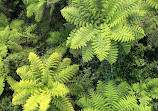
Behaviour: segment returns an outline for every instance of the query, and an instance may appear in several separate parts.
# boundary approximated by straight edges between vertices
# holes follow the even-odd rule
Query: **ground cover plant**
[[[158,85],[158,33],[158,1],[156,0],[0,0],[0,111],[7,111],[78,111],[158,111]]]

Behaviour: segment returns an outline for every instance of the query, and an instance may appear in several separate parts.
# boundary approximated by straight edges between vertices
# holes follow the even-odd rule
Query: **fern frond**
[[[79,66],[77,65],[70,65],[72,66],[68,66],[68,67],[64,69],[53,77],[55,81],[60,81],[58,82],[64,83],[73,77],[76,72],[77,74],[77,72],[79,68]]]
[[[6,57],[8,50],[6,45],[4,44],[0,44],[0,57]]]
[[[53,104],[62,111],[74,111],[74,109],[72,105],[68,99],[64,97],[54,97],[52,101]]]
[[[112,42],[111,46],[108,57],[105,59],[111,64],[112,64],[117,61],[118,51],[118,46],[116,42]]]
[[[7,76],[6,79],[9,84],[13,90],[17,88],[14,88],[17,86],[15,85],[19,83],[12,78],[13,77]]]
[[[43,71],[44,67],[44,66],[42,62],[37,55],[32,52],[30,52],[29,56],[29,60],[31,64],[30,65],[30,71],[33,73],[31,73],[33,77],[31,78],[34,80],[41,77],[43,75],[41,75]]]
[[[35,15],[35,20],[38,22],[42,19],[44,7],[45,0],[41,0],[41,1],[33,3],[30,4],[27,8],[27,17],[29,17],[33,16],[34,13]]]
[[[57,53],[53,53],[49,58],[49,60],[48,58],[45,64],[45,67],[48,69],[55,70],[57,67],[60,60],[60,55]]]
[[[73,7],[69,7],[69,9],[67,6],[65,9],[64,7],[61,11],[61,13],[63,16],[68,22],[72,23],[77,26],[89,26],[90,25],[89,21],[85,20],[82,16],[80,16],[79,10],[77,8]]]
[[[120,55],[121,54],[127,55],[130,51],[131,50],[131,46],[130,43],[124,43],[118,42],[118,47]]]
[[[92,91],[90,91],[90,94],[92,102],[95,107],[98,111],[106,111],[110,109],[109,105],[110,105],[107,101],[107,99],[103,96],[99,94],[95,93]]]
[[[83,62],[87,62],[91,60],[92,60],[92,59],[94,56],[94,49],[92,48],[92,44],[88,43],[90,44],[86,44],[88,45],[82,48],[82,54]]]
[[[49,89],[48,90],[51,95],[51,96],[56,97],[64,97],[68,92],[69,94],[69,90],[64,84],[57,82],[53,82],[51,87],[53,88]]]
[[[29,97],[30,97],[31,93],[27,90],[24,90],[16,94],[14,92],[12,102],[14,105],[19,105],[24,104]]]
[[[31,74],[27,73],[29,72],[29,66],[25,65],[21,67],[19,67],[16,71],[16,72],[20,77],[22,80],[31,80],[32,76],[31,78]]]
[[[104,60],[108,55],[110,53],[108,53],[110,49],[110,43],[111,45],[110,40],[108,37],[104,37],[104,38],[98,35],[96,35],[98,36],[94,39],[92,44],[93,46],[94,51],[97,57],[100,61]]]
[[[112,32],[111,39],[113,39],[115,41],[128,42],[136,39],[135,38],[135,37],[133,33],[128,26],[120,26],[118,27],[116,28],[118,29],[114,28],[113,27]]]
[[[80,95],[83,91],[83,87],[80,85],[75,83],[71,83],[73,84],[68,85],[69,91],[70,89],[70,94],[73,95]]]
[[[3,93],[4,87],[5,86],[4,81],[4,77],[0,77],[0,95]]]
[[[59,63],[58,68],[56,71],[58,73],[69,66],[71,63],[71,59],[67,58],[65,58],[62,60],[63,61]]]
[[[83,96],[82,94],[82,98],[80,98],[77,102],[77,104],[83,108],[92,108],[93,107],[92,102],[92,100],[86,96],[88,96],[89,95],[85,95]]]
[[[158,9],[158,1],[156,0],[147,0],[145,1],[153,7],[153,8]]]
[[[140,26],[136,25],[132,26],[130,26],[131,29],[135,36],[136,41],[137,40],[143,38],[145,36],[145,32],[144,31]]]
[[[133,109],[137,106],[137,102],[135,97],[133,96],[127,96],[119,100],[117,104],[116,103],[115,108],[119,111],[123,111],[121,110],[126,111],[130,111],[135,110]]]
[[[87,46],[87,44],[85,44],[93,38],[95,38],[95,35],[94,35],[96,31],[93,27],[82,27],[72,36],[74,36],[71,42],[71,44],[70,48],[75,49],[81,48],[82,47]]]
[[[26,100],[26,104],[24,104],[24,105],[23,108],[24,106],[24,111],[32,111],[37,109],[38,107],[38,101],[39,95],[32,95]]]

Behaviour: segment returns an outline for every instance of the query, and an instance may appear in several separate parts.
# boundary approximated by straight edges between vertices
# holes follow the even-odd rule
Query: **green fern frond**
[[[7,76],[6,79],[9,84],[13,90],[14,89],[15,89],[16,84],[17,84],[19,83],[12,78],[13,77]]]
[[[4,77],[0,77],[0,95],[3,93],[4,87],[5,86],[4,81]]]
[[[62,60],[63,61],[59,63],[58,68],[56,71],[58,73],[69,66],[71,63],[71,59],[67,58],[65,58]]]
[[[51,96],[48,94],[40,93],[42,94],[32,96],[28,99],[27,100],[25,105],[24,106],[24,111],[30,111],[34,110],[38,108],[38,103],[39,105],[39,107],[40,111],[47,111],[48,107],[49,109],[49,104],[51,100]],[[33,103],[31,102],[34,101]]]
[[[26,104],[24,104],[24,111],[33,111],[37,109],[38,107],[38,101],[39,95],[32,95],[26,100]],[[33,101],[33,102],[32,103],[32,101]]]
[[[19,75],[22,80],[31,80],[32,77],[31,76],[28,72],[29,72],[29,66],[25,65],[21,67],[19,67],[16,71],[16,73]]]
[[[82,27],[72,36],[74,36],[71,42],[71,44],[70,48],[75,49],[81,48],[82,47],[87,46],[87,44],[85,44],[93,38],[95,38],[95,35],[94,35],[96,31],[93,27]]]
[[[19,105],[24,104],[29,97],[30,97],[31,93],[29,92],[27,91],[29,90],[25,90],[21,91],[21,92],[17,94],[13,94],[12,104],[13,103],[15,105]]]
[[[48,109],[50,105],[49,104],[52,98],[51,98],[50,94],[47,94],[43,93],[39,95],[41,96],[38,97],[38,102],[40,106],[39,107],[40,110],[43,111],[47,111],[47,109]]]
[[[127,96],[119,100],[115,107],[118,111],[131,111],[135,109],[133,108],[137,106],[137,102],[135,97],[133,96]]]
[[[69,89],[63,84],[58,82],[53,82],[51,87],[53,88],[49,89],[48,90],[51,95],[51,96],[56,97],[62,97],[66,96],[67,93],[69,93]]]
[[[32,77],[33,81],[35,78],[40,78],[38,77],[43,76],[41,75],[44,68],[44,66],[42,62],[37,55],[32,52],[30,52],[29,57],[30,58],[28,58],[31,64],[30,66],[30,70],[32,73],[33,79]]]
[[[60,82],[63,83],[67,82],[67,81],[73,77],[76,72],[77,74],[77,72],[79,68],[79,66],[77,65],[70,65],[72,66],[68,66],[68,67],[64,69],[53,77],[54,79],[55,80]]]
[[[108,57],[105,59],[111,64],[112,64],[117,61],[118,51],[118,46],[116,42],[112,42],[111,46]]]
[[[156,0],[146,0],[146,2],[156,9],[158,9],[158,1]]]
[[[118,42],[118,47],[120,55],[121,54],[127,55],[130,51],[131,50],[131,46],[130,43],[124,43]]]
[[[60,55],[57,53],[53,53],[49,58],[49,60],[48,58],[45,64],[45,67],[48,69],[54,69],[52,70],[56,69],[60,60]]]
[[[8,50],[6,45],[4,44],[0,44],[0,57],[6,57]]]
[[[88,96],[89,95],[85,95],[83,96],[82,94],[82,98],[80,98],[77,102],[77,104],[83,108],[92,108],[93,107],[92,102],[92,100],[86,96]]]
[[[92,102],[95,108],[99,111],[106,111],[110,109],[110,105],[109,107],[110,104],[108,103],[106,98],[103,98],[105,97],[101,95],[93,92],[94,91],[90,91],[90,94]]]
[[[64,97],[54,97],[52,101],[52,103],[62,111],[74,111],[74,109],[72,105],[68,99]]]
[[[86,44],[88,45],[82,48],[82,54],[83,62],[87,62],[91,60],[92,60],[92,59],[94,56],[94,49],[92,48],[92,44],[88,43],[90,44]]]
[[[75,83],[71,83],[73,84],[68,85],[69,91],[70,89],[70,94],[73,95],[78,95],[82,94],[83,90],[83,87],[80,85]]]
[[[72,23],[77,26],[89,26],[90,25],[89,21],[88,21],[83,18],[82,19],[82,15],[81,17],[79,11],[77,8],[73,7],[69,7],[69,9],[67,6],[65,9],[64,7],[61,11],[61,13],[66,20],[71,23]]]
[[[144,31],[140,26],[136,25],[134,26],[130,26],[131,29],[135,36],[136,41],[137,40],[143,38],[145,36],[145,32]]]
[[[122,42],[126,42],[130,41],[135,40],[135,37],[133,33],[130,29],[129,27],[125,26],[120,26],[116,29],[117,28],[111,29],[113,30],[112,33],[111,38],[116,41],[117,40]]]
[[[8,21],[6,15],[2,13],[0,13],[0,30],[2,30],[8,25]]]
[[[97,37],[94,39],[92,44],[93,46],[94,51],[97,57],[100,61],[104,60],[108,55],[110,53],[108,53],[110,49],[110,43],[111,45],[110,40],[108,37],[104,37],[104,38],[99,36],[98,34]]]
[[[37,3],[34,3],[30,4],[27,8],[27,17],[29,17],[33,16],[34,13],[35,15],[35,20],[38,22],[42,19],[44,7],[45,0],[42,0]]]

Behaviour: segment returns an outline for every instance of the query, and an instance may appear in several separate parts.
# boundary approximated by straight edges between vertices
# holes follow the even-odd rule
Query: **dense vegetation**
[[[158,0],[0,0],[0,111],[79,111],[158,111]]]

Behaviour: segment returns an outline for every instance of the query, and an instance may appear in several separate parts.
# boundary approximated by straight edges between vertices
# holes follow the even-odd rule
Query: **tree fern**
[[[130,89],[128,91],[126,89],[127,87],[131,87],[124,83],[122,83],[120,84],[122,85],[116,86],[113,81],[110,81],[106,84],[100,81],[99,80],[97,86],[96,91],[91,90],[89,91],[89,95],[81,97],[78,101],[78,103],[83,109],[81,110],[86,111],[87,111],[91,109],[93,111],[150,111],[151,109],[151,108],[144,104],[145,105],[138,105],[137,103],[137,99],[135,95],[133,94],[129,94]],[[125,92],[124,92],[121,90],[126,90]],[[123,88],[121,89],[120,90],[120,86]],[[126,91],[127,91],[129,93],[126,93]],[[122,87],[123,85],[124,87]]]
[[[126,0],[122,1],[118,0],[110,0],[106,1],[102,0],[72,0],[70,6],[66,7],[61,10],[61,13],[66,20],[71,23],[77,26],[76,27],[72,32],[68,38],[67,43],[68,46],[73,49],[82,49],[83,59],[84,63],[92,59],[95,54],[100,61],[105,60],[110,60],[111,64],[115,62],[117,58],[118,52],[117,53],[118,48],[116,46],[115,48],[115,52],[113,46],[111,42],[113,41],[120,42],[124,42],[122,43],[133,41],[136,39],[139,39],[145,36],[143,29],[138,25],[141,21],[142,16],[146,16],[140,5],[142,1],[138,0]],[[133,18],[137,18],[137,21],[130,22]],[[92,48],[88,47],[91,43],[92,47]]]
[[[78,70],[78,65],[70,65],[71,62],[70,59],[66,58],[61,62],[61,57],[58,53],[54,53],[44,62],[35,54],[32,52],[30,52],[29,57],[30,65],[26,65],[21,67],[17,69],[17,73],[20,77],[21,79],[19,82],[8,76],[7,80],[13,90],[14,90],[13,99],[12,101],[14,105],[23,105],[24,111],[29,111],[36,110],[38,109],[42,111],[46,111],[50,106],[52,104],[53,104],[59,109],[63,111],[74,111],[74,110],[71,103],[70,102],[66,97],[68,93],[73,94],[71,95],[79,94],[81,93],[83,89],[80,85],[74,84],[73,83],[69,86],[66,86],[64,83],[68,82]],[[74,87],[74,89],[79,88],[78,90],[73,90]],[[76,92],[76,91],[78,91],[80,92]]]

